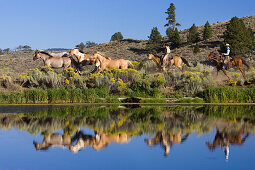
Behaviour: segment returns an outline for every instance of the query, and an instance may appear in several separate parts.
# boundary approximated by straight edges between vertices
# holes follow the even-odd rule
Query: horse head
[[[150,53],[147,57],[148,60],[152,60],[155,56],[154,55]]]
[[[40,55],[39,55],[41,51],[41,50],[36,49],[35,52],[35,56],[34,54],[33,60],[36,60],[40,58]]]
[[[210,52],[210,54],[208,56],[209,59],[213,59],[215,57],[215,53],[214,52]]]

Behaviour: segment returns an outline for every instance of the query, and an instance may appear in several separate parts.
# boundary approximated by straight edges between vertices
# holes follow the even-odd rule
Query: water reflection
[[[112,143],[123,144],[128,144],[134,136],[140,136],[146,133],[146,137],[143,144],[151,147],[157,145],[162,146],[165,157],[170,154],[171,147],[189,140],[190,134],[195,133],[199,135],[211,132],[216,129],[214,140],[205,142],[208,149],[212,151],[220,147],[225,153],[225,158],[229,159],[229,145],[243,145],[250,133],[254,135],[255,129],[255,113],[253,107],[228,107],[224,106],[216,107],[151,107],[145,107],[130,109],[111,106],[104,107],[92,106],[78,106],[74,107],[66,107],[52,108],[39,112],[33,113],[27,112],[15,114],[16,113],[9,114],[5,113],[0,115],[0,129],[6,129],[15,128],[20,130],[24,130],[34,135],[41,134],[42,138],[41,142],[34,140],[33,143],[36,150],[46,150],[52,147],[67,148],[72,152],[75,153],[88,147],[90,147],[97,151],[107,147]],[[93,134],[89,134],[82,131],[81,128],[88,128],[93,130]],[[63,130],[63,134],[58,132]]]
[[[247,132],[245,132],[245,128],[243,127],[238,128],[233,131],[231,128],[227,127],[222,128],[224,129],[218,129],[220,128],[216,127],[217,131],[214,139],[213,142],[206,142],[207,147],[212,151],[216,149],[217,147],[221,147],[222,151],[223,149],[225,154],[225,159],[228,160],[229,154],[229,145],[243,145],[249,135],[249,133]]]
[[[161,132],[157,132],[155,137],[154,138],[150,140],[151,139],[145,139],[145,144],[146,142],[148,146],[152,147],[154,145],[159,144],[164,147],[164,155],[166,156],[168,155],[170,151],[170,147],[175,144],[179,144],[183,142],[188,138],[189,134],[184,134],[183,136],[181,131],[179,131],[175,133],[171,133],[163,131],[159,131]]]

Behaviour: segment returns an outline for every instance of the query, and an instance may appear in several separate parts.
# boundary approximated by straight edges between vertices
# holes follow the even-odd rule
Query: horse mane
[[[47,55],[51,57],[54,57],[52,55],[47,52],[43,51],[39,51],[39,53],[41,53]]]
[[[112,59],[106,56],[102,53],[100,52],[96,52],[96,54],[98,54],[109,60],[110,60]]]

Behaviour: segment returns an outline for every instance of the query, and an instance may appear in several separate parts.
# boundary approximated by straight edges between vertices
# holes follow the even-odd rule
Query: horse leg
[[[222,70],[223,72],[228,78],[230,81],[230,78],[227,74],[225,69],[223,68]]]
[[[245,79],[246,79],[245,72],[244,68],[240,67],[239,68],[239,69],[241,72],[244,78]]]

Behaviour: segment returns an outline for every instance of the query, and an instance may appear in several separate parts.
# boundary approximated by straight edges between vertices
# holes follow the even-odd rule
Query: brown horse
[[[242,66],[242,64],[246,65],[249,70],[249,66],[245,60],[241,57],[233,57],[233,58],[230,62],[229,60],[229,64],[228,68],[230,68],[237,67],[241,72],[244,78],[246,79],[245,74],[245,70]],[[209,56],[207,57],[210,59],[214,61],[215,61],[215,63],[217,70],[217,77],[220,70],[222,70],[224,74],[228,77],[229,80],[230,78],[226,72],[226,70],[223,66],[224,64],[220,56],[214,53],[215,52],[210,52]]]
[[[39,50],[35,50],[35,56],[34,54],[33,60],[36,60],[40,58],[43,60],[44,64],[44,66],[48,66],[52,68],[62,68],[62,67],[66,68],[70,67],[71,63],[71,58],[68,57],[68,53],[61,53],[60,55],[56,55],[56,53],[54,57],[52,54],[51,54],[47,52]]]
[[[147,58],[149,60],[153,60],[157,65],[160,71],[164,70],[162,71],[166,72],[166,67],[169,67],[167,66],[172,67],[170,66],[175,65],[177,67],[182,71],[183,71],[182,63],[183,65],[183,63],[187,65],[189,67],[191,67],[186,59],[182,57],[177,56],[173,56],[173,58],[169,61],[168,59],[166,62],[166,66],[164,67],[162,67],[162,63],[161,58],[152,54],[149,54]]]
[[[97,63],[99,64],[99,68],[100,68],[98,72],[99,73],[103,71],[108,68],[112,69],[115,68],[123,69],[134,68],[133,64],[128,60],[122,59],[112,60],[108,59],[101,54],[101,53],[98,52],[96,53],[91,57],[90,56],[90,61],[93,63]]]

